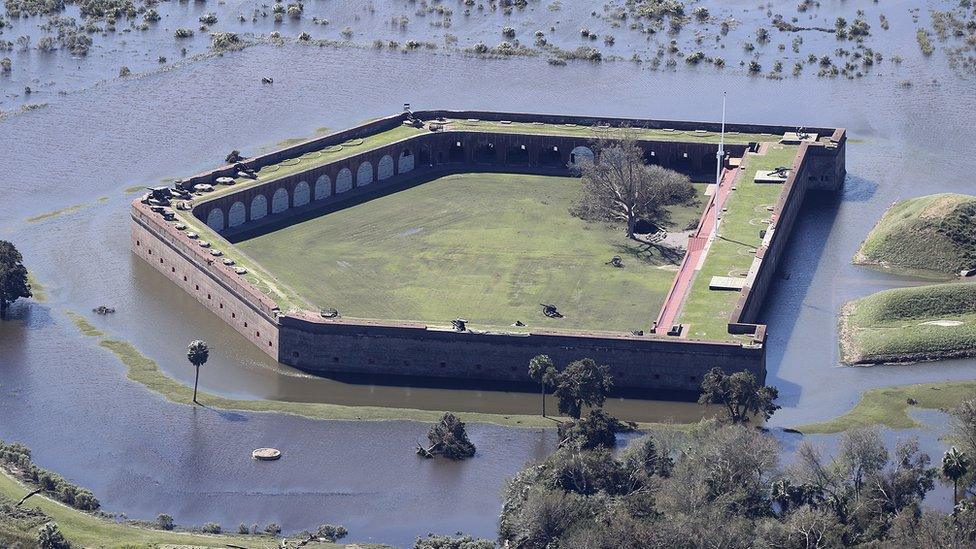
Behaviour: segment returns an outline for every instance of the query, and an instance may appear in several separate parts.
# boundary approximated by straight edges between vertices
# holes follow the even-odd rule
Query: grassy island
[[[843,361],[852,364],[861,364],[928,361],[950,358],[976,356],[976,283],[953,283],[886,290],[845,304],[842,314],[840,331]]]
[[[871,265],[911,273],[941,276],[953,276],[965,269],[976,268],[976,196],[947,193],[942,193],[896,202],[888,209],[864,241],[854,258],[854,264]]]

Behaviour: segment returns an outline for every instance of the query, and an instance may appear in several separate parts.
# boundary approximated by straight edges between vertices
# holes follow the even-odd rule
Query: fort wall
[[[325,319],[311,311],[278,311],[275,303],[138,200],[133,204],[132,250],[277,361],[313,372],[528,382],[525,364],[538,353],[549,354],[559,365],[587,356],[610,366],[618,387],[681,392],[696,391],[706,371],[717,365],[729,371],[747,370],[765,379],[765,326],[758,323],[758,314],[807,189],[837,190],[844,179],[844,130],[807,129],[833,136],[829,141],[801,145],[767,233],[729,323],[730,333],[753,333],[752,343],[695,341],[658,335],[640,336],[619,333],[540,331],[525,333],[456,332],[423,324],[349,319]],[[503,170],[528,173],[565,174],[577,154],[592,154],[592,138],[450,131],[423,134],[303,172],[246,188],[200,203],[193,214],[209,224],[222,216],[221,228],[211,225],[227,238],[273,223],[287,223],[292,216],[316,215],[317,210],[341,207],[346,200],[355,200],[437,173]],[[717,144],[642,141],[646,160],[691,173],[713,174]],[[432,111],[417,115],[583,124],[604,123],[664,128],[717,130],[716,124],[474,112]],[[253,168],[356,137],[361,137],[400,125],[404,116],[397,115],[249,160]],[[796,129],[770,126],[733,125],[734,131],[777,133]],[[208,182],[229,172],[223,168],[192,178]],[[732,156],[742,156],[747,145],[726,145]],[[263,201],[264,214],[252,220]]]

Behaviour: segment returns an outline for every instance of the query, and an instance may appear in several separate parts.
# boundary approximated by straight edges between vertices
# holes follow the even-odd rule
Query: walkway
[[[700,268],[708,249],[710,240],[716,227],[716,212],[721,210],[726,201],[740,169],[738,168],[724,170],[719,186],[710,198],[697,229],[689,236],[687,250],[657,320],[653,332],[661,334],[666,333],[676,320],[693,281],[695,274]]]

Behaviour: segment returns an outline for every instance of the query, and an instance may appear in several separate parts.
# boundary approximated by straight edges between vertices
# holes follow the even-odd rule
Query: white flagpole
[[[724,137],[726,113],[726,92],[723,91],[722,114],[720,141],[717,153],[716,154],[716,185],[715,187],[716,199],[720,189],[721,179],[722,163],[724,156]],[[718,225],[720,210],[720,208],[716,201],[716,210],[715,215],[716,219],[715,223],[716,235]]]

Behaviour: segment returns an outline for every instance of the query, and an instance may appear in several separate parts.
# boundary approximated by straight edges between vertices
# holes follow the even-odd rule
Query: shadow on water
[[[845,199],[843,193],[821,192],[809,192],[794,224],[788,244],[780,261],[779,267],[760,314],[760,320],[769,324],[768,338],[773,338],[777,343],[813,337],[826,337],[828,334],[796,334],[800,308],[810,306],[804,301],[811,287],[839,210],[841,204]],[[777,386],[780,390],[779,403],[783,406],[794,406],[798,403],[802,390],[800,386],[779,376],[786,347],[780,344],[769,345],[767,341],[767,383]],[[819,308],[822,313],[836,315],[834,310]]]

